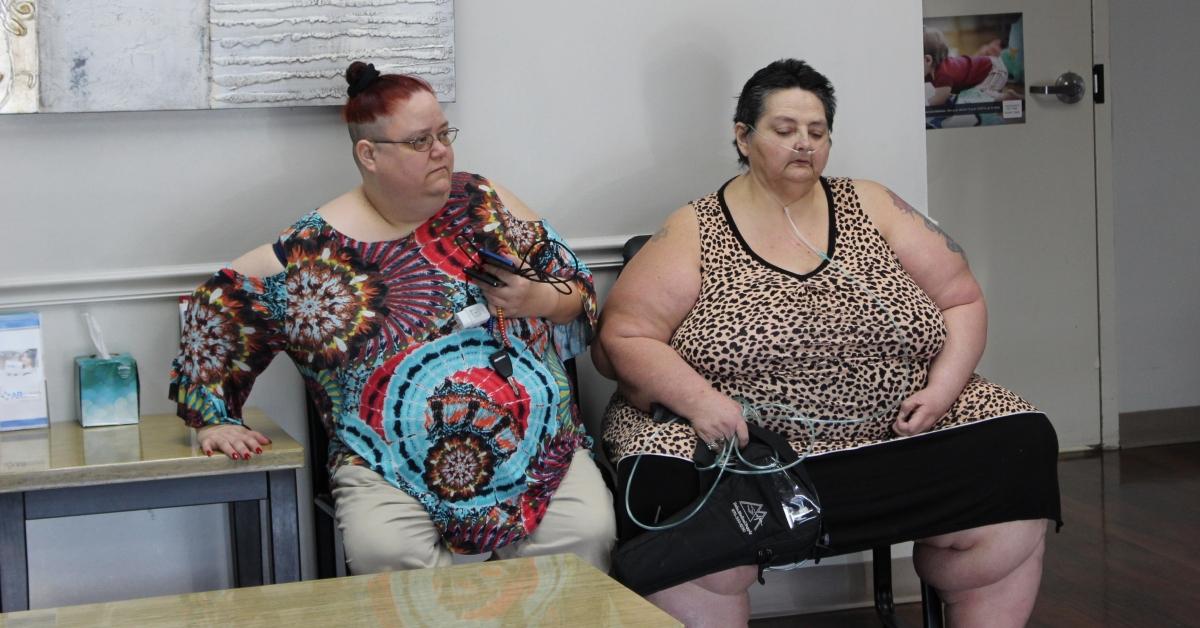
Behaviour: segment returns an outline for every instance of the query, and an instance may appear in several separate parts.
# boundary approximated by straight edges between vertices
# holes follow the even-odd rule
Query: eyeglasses
[[[800,127],[788,133],[781,133],[772,129],[765,133],[757,129],[752,125],[745,125],[754,133],[767,136],[787,145],[787,149],[796,150],[793,146],[807,134],[807,144],[806,149],[815,151],[823,148],[831,142],[831,134],[822,126],[810,130]]]
[[[396,144],[408,144],[415,152],[427,152],[432,148],[435,137],[443,145],[449,147],[455,140],[459,129],[451,127],[438,132],[434,135],[427,134],[417,138],[408,140],[393,140],[373,139],[368,140],[375,143]]]

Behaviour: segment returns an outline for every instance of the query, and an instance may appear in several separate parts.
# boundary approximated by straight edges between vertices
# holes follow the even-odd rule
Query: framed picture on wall
[[[925,18],[923,32],[926,129],[999,125],[1025,122],[1025,94],[1023,56],[1023,26],[1021,13]]]

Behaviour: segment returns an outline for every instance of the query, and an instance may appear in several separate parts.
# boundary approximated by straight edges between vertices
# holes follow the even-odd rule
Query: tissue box
[[[130,354],[114,354],[106,359],[94,356],[81,356],[75,358],[76,383],[79,397],[78,416],[82,427],[132,424],[139,421],[139,380],[136,362]]]

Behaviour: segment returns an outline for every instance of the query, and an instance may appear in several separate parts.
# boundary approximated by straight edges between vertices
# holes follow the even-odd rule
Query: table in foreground
[[[311,581],[78,606],[0,614],[0,628],[135,626],[150,628],[169,626],[222,627],[284,626],[288,628],[318,627],[419,626],[502,626],[641,627],[680,626],[674,619],[574,555],[564,554]]]
[[[261,506],[267,507],[271,568],[269,582],[291,582],[300,578],[297,502],[294,472],[304,464],[304,449],[258,409],[247,409],[244,417],[247,424],[267,435],[273,442],[248,461],[234,461],[223,455],[205,456],[194,440],[194,431],[173,415],[147,415],[136,425],[82,428],[77,422],[59,422],[38,430],[0,432],[0,612],[29,609],[26,522],[37,519],[218,503],[229,503],[235,586],[263,585]]]

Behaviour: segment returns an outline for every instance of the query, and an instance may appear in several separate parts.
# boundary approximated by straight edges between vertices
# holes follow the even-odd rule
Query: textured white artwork
[[[210,0],[210,17],[211,107],[334,104],[345,102],[346,85],[341,75],[353,60],[373,62],[380,71],[419,75],[431,83],[441,101],[454,100],[453,7],[451,0]]]
[[[41,66],[40,110],[46,112],[107,111],[207,108],[207,8],[205,0],[40,0],[38,17]]]
[[[0,0],[0,113],[122,111],[342,104],[346,97],[345,68],[356,59],[374,63],[379,71],[415,74],[429,81],[441,101],[455,100],[453,0]]]
[[[36,18],[37,6],[32,0],[0,0],[0,113],[25,113],[38,111],[38,59]]]

